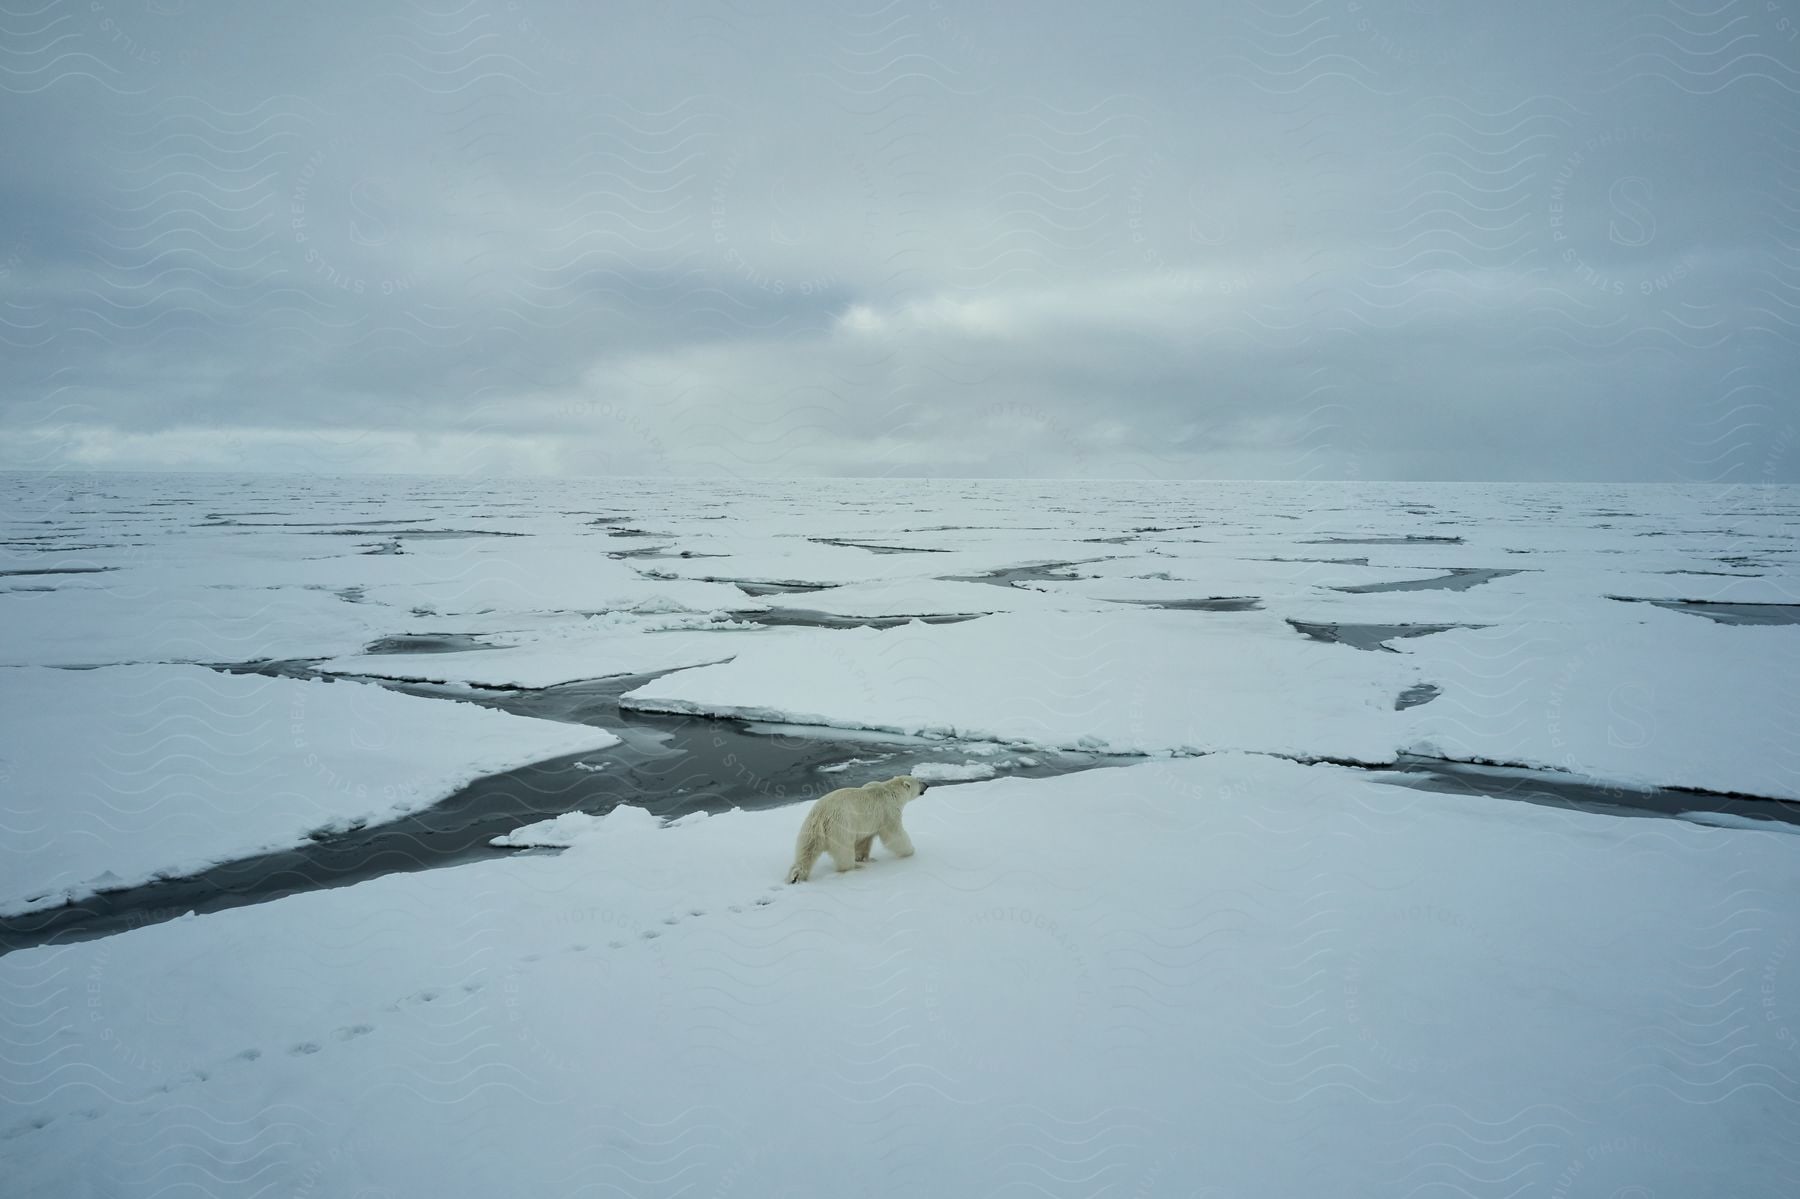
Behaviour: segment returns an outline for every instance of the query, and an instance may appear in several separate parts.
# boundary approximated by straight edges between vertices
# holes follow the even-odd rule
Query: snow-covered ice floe
[[[989,762],[939,763],[918,764],[909,771],[912,776],[928,782],[952,782],[980,780],[993,778],[997,772],[996,766]]]
[[[0,762],[7,763],[7,836],[0,840],[0,913],[31,909],[162,875],[187,874],[218,861],[297,842],[314,833],[382,820],[432,804],[480,775],[558,755],[604,748],[618,739],[600,729],[525,719],[470,705],[402,695],[376,686],[229,674],[192,666],[168,665],[69,670],[25,668],[7,672],[0,696]]]
[[[626,707],[998,740],[1060,748],[1132,753],[1192,753],[1244,748],[1303,757],[1390,762],[1406,740],[1408,719],[1394,709],[1397,695],[1425,677],[1411,660],[1307,641],[1279,618],[1265,613],[1196,614],[1123,608],[1100,620],[1080,613],[1010,613],[950,626],[909,625],[887,630],[816,631],[775,644],[749,643],[728,663],[669,674],[625,695]]]
[[[734,652],[718,633],[752,627],[736,623],[726,614],[645,615],[617,612],[495,631],[494,636],[505,644],[473,652],[410,654],[362,654],[332,658],[317,665],[321,674],[492,687],[539,689],[573,681],[647,673],[727,660]]]
[[[0,999],[10,1004],[14,1069],[1,1073],[0,1171],[17,1194],[220,1192],[275,1185],[320,1194],[807,1194],[825,1180],[861,1175],[875,1194],[1426,1194],[1565,1193],[1789,1196],[1796,1176],[1800,964],[1794,838],[1668,821],[1638,821],[1475,798],[1457,802],[1383,785],[1367,772],[1228,754],[1027,783],[1006,780],[933,790],[906,812],[918,855],[782,886],[798,812],[732,812],[663,826],[641,811],[568,822],[565,852],[406,875],[0,958]]]
[[[1783,488],[859,480],[837,487],[732,481],[515,481],[19,475],[0,484],[0,912],[199,866],[429,804],[481,773],[602,750],[565,767],[601,800],[632,782],[608,733],[359,684],[231,675],[189,664],[284,659],[266,669],[520,689],[626,674],[640,707],[748,719],[740,738],[788,738],[811,790],[881,771],[900,733],[914,768],[945,781],[906,812],[918,855],[784,887],[799,810],[737,811],[665,822],[638,806],[540,821],[500,838],[527,853],[408,873],[1,955],[0,1189],[23,1194],[794,1194],[859,1187],[895,1194],[1791,1195],[1800,1191],[1800,910],[1794,837],[1744,803],[1664,821],[1393,785],[1420,779],[1319,762],[1391,763],[1419,753],[1561,771],[1600,784],[1798,795],[1795,578],[1800,576],[1800,497]],[[1048,780],[968,778],[1030,760],[1036,746],[1164,758]],[[979,616],[877,629],[758,626],[773,605],[853,619]],[[741,758],[703,772],[752,790],[765,781]],[[680,721],[699,756],[717,725]],[[653,755],[662,735],[647,721],[631,745]]]
[[[642,809],[628,805],[621,805],[604,814],[597,815],[580,812],[570,812],[551,819],[534,823],[492,840],[492,845],[509,848],[568,848],[587,838],[621,830],[659,827],[663,822]]]
[[[1550,768],[1629,786],[1675,786],[1769,797],[1800,797],[1800,626],[1727,626],[1649,605],[1631,605],[1625,618],[1514,621],[1487,629],[1461,629],[1395,643],[1395,649],[1442,689],[1442,697],[1415,710],[1417,751],[1459,760],[1486,760]]]

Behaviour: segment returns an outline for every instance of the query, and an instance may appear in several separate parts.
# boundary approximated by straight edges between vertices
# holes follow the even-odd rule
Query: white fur
[[[810,809],[797,838],[795,860],[787,881],[792,884],[807,879],[819,855],[829,853],[838,872],[846,872],[869,858],[873,840],[879,835],[883,845],[898,857],[910,857],[915,850],[901,822],[902,807],[925,792],[929,785],[911,776],[897,776],[886,781],[835,790],[819,798]]]

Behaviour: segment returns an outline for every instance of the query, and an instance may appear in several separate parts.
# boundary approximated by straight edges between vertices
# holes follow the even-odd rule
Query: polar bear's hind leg
[[[788,883],[798,883],[808,878],[820,852],[817,848],[808,847],[799,852],[787,878]]]
[[[869,861],[875,834],[871,834],[857,840],[855,844],[855,857],[857,862]]]
[[[786,880],[791,884],[806,881],[817,859],[825,848],[824,841],[817,826],[817,822],[809,817],[804,823],[797,839],[795,860]]]

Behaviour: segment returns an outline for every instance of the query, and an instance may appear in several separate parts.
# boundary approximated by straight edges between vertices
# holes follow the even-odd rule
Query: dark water
[[[1674,611],[1685,612],[1705,617],[1719,623],[1734,625],[1777,625],[1800,624],[1800,604],[1760,603],[1731,603],[1725,602],[1651,599],[1641,600],[1632,599],[1627,602],[1643,602]],[[1612,597],[1624,600],[1628,597]]]
[[[1333,589],[1347,593],[1375,593],[1423,590],[1443,590],[1462,591],[1495,579],[1523,572],[1513,569],[1453,568],[1447,575],[1419,580],[1388,582],[1338,587]]]
[[[280,513],[266,512],[249,512],[245,513],[209,513],[205,521],[197,522],[195,527],[231,527],[281,529],[332,529],[346,533],[359,533],[377,526],[400,525],[416,525],[432,517],[380,519],[370,519],[359,522],[359,529],[345,530],[339,521],[243,521],[234,518],[239,516],[276,515]],[[154,503],[179,503],[182,501],[157,501]]]
[[[813,542],[847,548],[856,548],[880,554],[923,553],[942,553],[950,551],[937,548],[894,546],[830,538],[810,538]]]
[[[443,540],[490,537],[523,537],[523,533],[496,530],[430,529],[424,528],[395,529],[367,527],[311,530],[309,535],[396,538],[403,538],[419,540]],[[391,523],[387,522],[365,522],[370,526]],[[273,527],[256,525],[247,527]]]
[[[1190,611],[1233,612],[1261,609],[1261,600],[1255,597],[1207,597],[1205,598],[1157,600],[1120,600],[1116,602],[1157,609]]]
[[[1314,623],[1289,619],[1287,623],[1296,630],[1315,640],[1340,643],[1364,650],[1379,652],[1396,652],[1385,642],[1396,639],[1421,636],[1447,631],[1456,628],[1474,628],[1483,626],[1447,624],[1406,624],[1402,625],[1340,622]]]
[[[767,611],[746,611],[733,613],[734,618],[772,627],[805,627],[839,629],[866,627],[885,629],[909,623],[916,620],[929,624],[951,624],[977,619],[987,613],[865,616],[845,616],[804,609],[775,608]]]
[[[1434,684],[1420,683],[1407,688],[1397,697],[1394,710],[1403,710],[1428,703],[1441,696],[1441,689]]]
[[[1555,807],[1620,816],[1682,818],[1713,813],[1758,819],[1777,825],[1800,827],[1800,802],[1765,798],[1745,797],[1678,788],[1635,790],[1545,772],[1457,763],[1435,758],[1403,756],[1393,769],[1383,772],[1382,782],[1445,794],[1500,798]]]
[[[1334,536],[1308,540],[1306,544],[1409,545],[1450,545],[1463,544],[1464,540],[1461,536],[1417,535],[1405,535],[1401,536],[1370,536],[1362,537]]]
[[[608,551],[607,558],[618,560],[680,560],[725,557],[729,555],[686,550],[675,551],[665,546],[651,546],[639,549],[624,551]]]
[[[1075,561],[1056,562],[1001,569],[977,575],[953,576],[941,576],[947,581],[960,581],[984,583],[1004,587],[1011,587],[1018,583],[1039,581],[1044,582],[1069,582],[1074,577],[1063,572],[1072,567],[1104,559],[1087,559]]]
[[[1266,561],[1365,566],[1369,566],[1369,559],[1364,557],[1327,558],[1311,557],[1285,557],[1277,556],[1260,559]]]
[[[773,595],[810,593],[829,589],[835,584],[758,582],[734,579],[709,579],[703,581],[729,582],[748,595],[760,597]]]
[[[10,577],[64,575],[72,575],[102,573],[117,570],[117,567],[104,566],[102,567],[64,567],[56,568],[0,570],[0,578]]]
[[[379,825],[323,836],[304,845],[224,863],[197,874],[104,893],[68,906],[0,919],[0,954],[32,946],[104,936],[175,918],[189,911],[205,913],[272,900],[296,893],[352,884],[391,873],[443,867],[521,852],[491,847],[490,839],[573,810],[598,814],[628,803],[667,819],[693,812],[770,808],[805,801],[831,790],[903,774],[919,763],[968,758],[950,743],[815,729],[772,729],[734,721],[623,710],[618,697],[660,676],[644,675],[577,683],[535,691],[474,691],[423,684],[384,683],[406,693],[467,701],[530,717],[603,727],[623,739],[610,749],[559,757],[479,779],[431,808]],[[989,757],[1000,776],[1048,777],[1096,767],[1129,763],[1136,757],[1030,751],[1027,765],[1012,752]],[[310,663],[294,661],[239,667],[240,672],[312,678]]]
[[[478,640],[474,635],[456,633],[428,633],[389,636],[370,642],[361,651],[367,655],[434,654],[496,649],[505,647]]]

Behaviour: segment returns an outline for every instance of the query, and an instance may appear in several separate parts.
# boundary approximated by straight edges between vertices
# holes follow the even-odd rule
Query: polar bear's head
[[[929,787],[929,783],[909,775],[904,775],[891,778],[888,785],[903,790],[904,797],[903,802],[908,802],[921,796]]]

